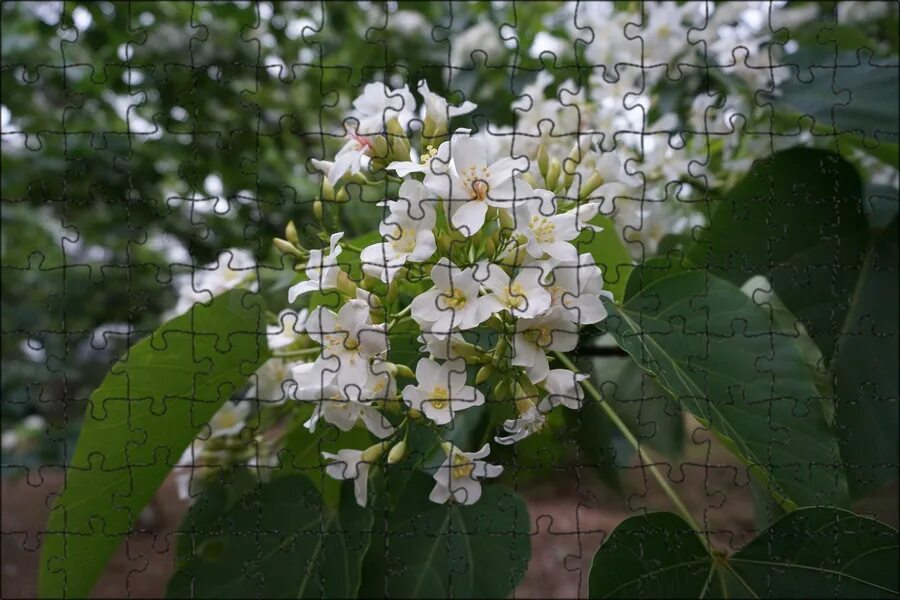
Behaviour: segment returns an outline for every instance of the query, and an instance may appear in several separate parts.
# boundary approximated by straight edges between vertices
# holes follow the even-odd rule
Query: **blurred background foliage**
[[[343,141],[342,120],[366,83],[381,80],[395,87],[426,78],[431,89],[457,103],[468,99],[478,104],[475,126],[512,126],[518,117],[510,106],[541,71],[554,70],[550,96],[565,79],[589,85],[582,44],[571,40],[572,15],[555,2],[347,2],[94,2],[2,3],[2,21],[2,301],[2,413],[4,433],[16,430],[34,443],[3,444],[5,466],[65,461],[89,395],[125,348],[155,329],[176,300],[175,277],[212,261],[224,248],[241,247],[254,252],[269,290],[280,294],[271,309],[285,305],[283,280],[291,275],[270,242],[294,219],[307,246],[320,245],[310,206],[321,190],[309,159],[331,157]],[[684,443],[683,419],[675,404],[652,379],[621,358],[583,358],[596,382],[613,381],[603,391],[655,451],[677,455]],[[552,420],[549,435],[520,444],[513,457],[523,475],[544,473],[565,454],[579,464],[592,465],[603,480],[616,485],[615,473],[631,456],[601,415],[587,410],[577,418]],[[818,20],[790,32],[799,49],[790,59],[801,65],[827,64],[835,50],[852,54],[862,46],[876,56],[897,55],[897,10],[883,18],[830,29],[834,45],[821,38]],[[664,80],[657,90],[650,120],[670,111],[684,118],[699,89],[743,94],[734,81],[705,81],[696,74],[676,82]],[[349,239],[372,231],[381,213],[373,202],[358,202],[341,215]],[[562,55],[531,52],[540,31],[570,41]],[[833,89],[799,98],[795,107],[812,115]],[[896,191],[873,188],[870,199],[885,198],[888,223],[896,213]],[[876,102],[891,102],[890,90],[877,89]],[[483,436],[473,423],[459,435]],[[779,127],[796,132],[794,115]],[[777,43],[788,44],[784,30],[775,36]],[[874,110],[867,123],[881,125]],[[833,3],[820,3],[825,16]],[[634,9],[638,3],[616,3]]]
[[[341,121],[365,82],[382,79],[395,85],[427,79],[432,90],[458,102],[469,98],[479,104],[479,114],[492,123],[511,125],[515,116],[509,109],[517,90],[534,78],[542,63],[519,52],[559,5],[551,2],[529,3],[527,7],[498,3],[373,3],[3,2],[2,7],[2,265],[2,412],[5,431],[17,427],[27,415],[38,414],[49,420],[49,431],[31,432],[37,444],[3,463],[14,464],[61,460],[65,444],[71,442],[88,396],[123,350],[159,325],[161,315],[175,303],[173,276],[212,261],[224,247],[245,247],[256,253],[264,278],[284,267],[269,243],[292,218],[310,242],[317,238],[309,208],[320,189],[308,159],[328,157],[341,145]],[[348,237],[371,230],[381,213],[371,204],[345,211]],[[453,93],[448,93],[445,67],[453,51],[454,64],[471,64],[471,70],[454,71]],[[488,34],[449,39],[479,23],[489,23]],[[503,41],[497,24],[510,23],[509,40]],[[523,70],[508,69],[514,60]]]

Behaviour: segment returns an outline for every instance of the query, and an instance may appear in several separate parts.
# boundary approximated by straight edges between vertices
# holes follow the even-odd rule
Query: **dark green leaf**
[[[713,211],[709,228],[701,241],[688,250],[688,261],[741,285],[753,275],[764,275],[785,306],[800,321],[820,349],[830,371],[835,377],[835,425],[841,440],[842,457],[848,465],[851,489],[856,496],[896,477],[895,459],[899,451],[896,432],[898,420],[898,380],[896,366],[898,359],[897,281],[897,220],[886,227],[871,230],[862,203],[862,183],[851,165],[836,155],[824,151],[796,148],[759,162]]]
[[[731,596],[761,598],[765,597],[798,598],[896,597],[898,590],[897,562],[898,558],[897,532],[886,525],[836,508],[802,508],[784,517],[733,556],[714,558],[706,552],[696,533],[680,517],[667,513],[655,513],[626,519],[595,554],[590,574],[589,593],[591,598],[624,597],[706,597],[719,592],[717,579],[721,575]]]
[[[67,486],[52,511],[44,538],[39,589],[41,597],[84,597],[90,593],[93,583],[145,504],[149,501],[181,454],[215,412],[267,357],[267,349],[259,331],[263,329],[263,309],[255,295],[237,289],[214,299],[208,307],[200,305],[160,327],[153,335],[130,348],[92,395],[74,457],[67,469]]]
[[[723,280],[701,272],[687,272],[659,279],[620,307],[607,301],[609,331],[641,367],[657,375],[659,383],[749,465],[750,472],[768,484],[772,492],[787,502],[801,505],[827,503],[844,504],[847,500],[843,473],[834,466],[839,463],[837,444],[825,421],[816,385],[790,332],[774,329],[770,317],[739,289]]]
[[[703,544],[687,524],[673,513],[658,512],[626,519],[616,528],[594,556],[589,577],[589,597],[596,598],[679,598],[701,597],[708,588],[712,569],[711,561]]]
[[[508,596],[523,577],[530,555],[530,521],[525,504],[518,495],[497,485],[485,484],[481,499],[472,506],[438,505],[427,500],[434,481],[422,473],[410,479],[395,510],[388,515],[386,525],[375,523],[383,529],[375,534],[364,572],[362,595],[366,597],[431,598],[470,597],[503,598]]]
[[[179,568],[169,583],[168,596],[175,597],[248,598],[355,598],[360,582],[362,558],[368,546],[373,512],[357,506],[349,483],[345,483],[340,506],[336,511],[326,511],[320,496],[311,482],[304,476],[292,475],[278,478],[250,492],[226,511],[217,495],[206,495],[191,510],[182,527],[188,539],[179,541]],[[212,501],[214,511],[204,505]]]

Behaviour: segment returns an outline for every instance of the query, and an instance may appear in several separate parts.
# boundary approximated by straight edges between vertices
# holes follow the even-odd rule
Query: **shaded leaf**
[[[242,598],[247,597],[282,598],[354,598],[360,585],[362,558],[368,546],[373,513],[357,506],[349,482],[345,484],[338,510],[327,511],[314,485],[305,476],[293,475],[279,478],[252,491],[226,510],[221,501],[221,493],[206,494],[191,510],[181,528],[186,537],[179,541],[179,567],[169,584],[168,597]]]
[[[152,335],[130,348],[92,395],[75,454],[67,470],[66,487],[52,511],[44,537],[39,588],[41,597],[86,597],[110,556],[181,454],[217,410],[267,357],[268,352],[263,337],[256,333],[263,329],[263,310],[256,295],[236,289],[214,299],[209,306],[200,305],[163,325]]]
[[[787,502],[802,505],[847,502],[844,474],[834,467],[839,462],[837,445],[823,415],[818,391],[796,344],[788,332],[773,330],[770,318],[739,289],[725,281],[701,272],[687,272],[658,280],[620,307],[607,301],[609,331],[641,367],[657,375],[659,383],[749,465],[749,472],[769,484],[771,492]]]

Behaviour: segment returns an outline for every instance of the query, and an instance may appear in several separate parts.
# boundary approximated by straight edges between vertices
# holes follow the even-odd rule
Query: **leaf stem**
[[[628,427],[608,403],[603,400],[599,392],[591,381],[587,380],[581,383],[585,390],[601,407],[613,423],[637,452],[643,465],[647,468],[684,519],[698,535],[708,552],[713,553],[709,541],[677,493],[653,462],[646,451]],[[554,352],[555,356],[565,367],[574,372],[579,372],[578,368],[567,356],[560,352]]]
[[[320,352],[322,348],[314,347],[300,350],[284,352],[280,353],[276,352],[273,352],[273,357],[280,358],[287,358],[295,356],[301,356],[305,355],[316,354]]]

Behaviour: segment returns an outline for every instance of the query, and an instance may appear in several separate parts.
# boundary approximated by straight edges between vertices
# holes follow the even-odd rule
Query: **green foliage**
[[[169,597],[226,598],[264,597],[271,598],[355,598],[360,583],[362,559],[369,543],[373,512],[356,506],[351,488],[344,490],[339,508],[327,511],[314,485],[304,476],[292,475],[278,478],[251,491],[230,506],[225,503],[225,490],[219,485],[207,492],[201,502],[194,505],[183,523],[182,531],[188,532],[178,543],[179,568],[168,585]]]
[[[690,265],[704,268],[739,285],[754,275],[765,275],[775,293],[817,344],[825,360],[818,370],[826,370],[835,379],[835,429],[841,441],[841,454],[848,467],[850,488],[857,496],[897,477],[892,463],[897,454],[898,407],[895,400],[898,395],[898,355],[897,220],[883,229],[871,229],[862,204],[862,184],[854,168],[837,155],[819,150],[794,148],[760,162],[715,206],[703,238],[686,252]],[[777,223],[780,230],[772,231],[772,223]]]
[[[669,513],[653,513],[628,519],[621,523],[594,556],[589,579],[589,597],[594,598],[652,598],[754,597],[802,598],[817,597],[896,597],[898,590],[897,563],[898,557],[897,532],[884,524],[836,508],[804,508],[785,516],[745,547],[731,556],[709,553],[702,540],[704,534],[693,531],[681,518]]]
[[[162,326],[152,335],[131,348],[93,394],[75,454],[67,470],[67,487],[54,506],[44,537],[39,587],[41,597],[88,596],[94,581],[138,515],[190,442],[202,431],[202,427],[267,357],[265,342],[258,333],[262,328],[263,308],[252,294],[237,289],[215,299],[209,306],[200,305]]]
[[[530,539],[531,523],[526,506],[518,494],[494,485],[485,485],[480,501],[470,506],[434,504],[427,499],[434,481],[421,473],[411,477],[397,503],[397,507],[376,522],[371,547],[364,566],[362,597],[444,598],[449,597],[507,597],[524,575],[530,556]]]
[[[767,314],[735,286],[712,275],[697,272],[676,274],[656,281],[620,306],[606,302],[611,315],[607,326],[620,345],[645,369],[654,373],[660,382],[688,411],[713,430],[725,444],[749,465],[750,472],[770,485],[770,491],[789,504],[804,505],[827,503],[843,505],[847,502],[844,476],[832,466],[839,462],[837,446],[823,416],[817,389],[798,348],[787,332],[775,330]]]

